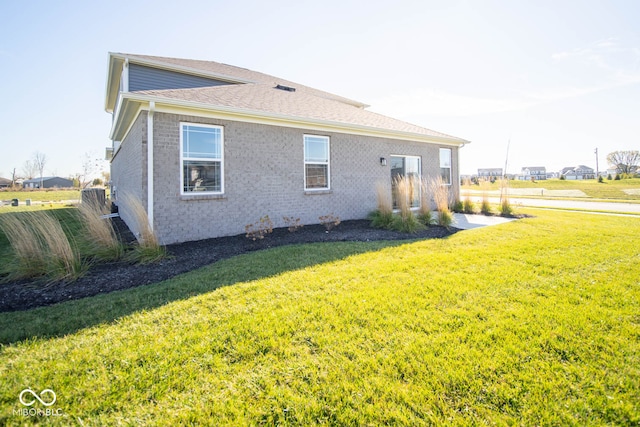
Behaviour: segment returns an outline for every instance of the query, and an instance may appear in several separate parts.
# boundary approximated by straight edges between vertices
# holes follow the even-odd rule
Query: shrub
[[[369,214],[368,219],[371,220],[371,226],[375,228],[388,229],[392,228],[392,224],[393,222],[394,216],[392,212],[381,212],[380,210],[376,210]]]
[[[437,224],[444,227],[450,227],[453,222],[453,215],[451,211],[447,209],[448,210],[442,210],[437,212]]]
[[[612,180],[612,178],[611,174],[608,174],[607,176],[607,180]]]
[[[511,216],[513,213],[513,209],[510,203],[508,196],[505,196],[502,200],[500,204],[500,215],[503,216]]]
[[[414,233],[425,228],[425,224],[423,224],[415,215],[411,214],[405,217],[401,215],[395,215],[392,220],[391,227],[394,230],[406,233]]]
[[[413,186],[411,180],[403,176],[396,176],[393,181],[393,188],[396,202],[399,212],[399,214],[403,219],[413,215],[411,208],[411,201],[413,194]]]
[[[82,262],[78,250],[71,242],[65,233],[60,222],[47,212],[26,212],[19,215],[0,215],[0,226],[6,235],[13,250],[14,262],[7,264],[9,278],[26,278],[45,277],[51,280],[70,279],[76,279],[86,271],[86,265]]]
[[[298,218],[283,216],[283,220],[288,229],[288,231],[292,233],[296,231],[304,226],[301,222],[300,218]]]
[[[5,273],[9,274],[9,278],[27,278],[41,276],[46,273],[47,262],[45,249],[42,244],[43,242],[39,239],[31,225],[35,220],[35,214],[31,212],[26,212],[18,215],[12,214],[0,215],[0,227],[6,236],[13,251],[13,261],[4,263]]]
[[[598,182],[601,183],[603,183],[604,179],[603,180],[603,176],[600,175],[598,178]]]
[[[452,211],[458,213],[463,213],[464,211],[464,205],[462,201],[458,200],[453,204]]]
[[[263,239],[267,234],[272,233],[273,229],[273,223],[267,214],[256,222],[245,226],[246,237],[255,241],[259,239]]]
[[[376,183],[377,211],[383,215],[392,214],[393,212],[392,200],[391,197],[390,192],[387,186],[381,182]]]
[[[139,231],[138,242],[133,251],[128,255],[128,259],[134,262],[147,263],[158,261],[166,256],[166,249],[160,245],[158,239],[149,222],[146,210],[140,200],[128,194],[121,194],[120,197],[129,208],[133,214],[133,218]]]
[[[429,183],[426,178],[423,177],[420,183],[421,184],[420,193],[420,207],[418,211],[418,220],[426,226],[432,225],[433,221],[431,210],[430,193]]]
[[[80,216],[83,223],[83,229],[84,245],[87,249],[89,253],[102,260],[117,260],[123,257],[124,253],[124,246],[120,241],[110,219],[102,217],[109,212],[107,206],[101,206],[96,202],[82,202],[79,207]]]
[[[472,214],[475,213],[475,206],[471,199],[469,195],[467,195],[464,200],[463,205],[463,212],[468,214]]]
[[[340,218],[332,213],[330,213],[330,214],[322,216],[319,217],[320,224],[322,224],[325,228],[327,232],[331,231],[332,229],[340,224]]]
[[[484,180],[481,184],[482,194],[482,200],[480,210],[482,214],[487,215],[491,215],[491,206],[489,202],[488,195],[488,189],[489,183],[485,182]]]
[[[378,228],[389,229],[392,227],[393,217],[393,209],[390,189],[382,182],[378,182],[375,187],[376,191],[377,209],[369,214],[368,218],[371,220],[371,227]]]
[[[442,226],[449,227],[453,221],[453,217],[449,208],[449,195],[448,186],[444,182],[440,176],[438,176],[430,181],[430,185],[431,193],[433,194],[437,212],[437,223]]]
[[[417,215],[417,219],[424,225],[428,227],[429,226],[434,224],[434,220],[432,212],[429,210],[427,210]]]

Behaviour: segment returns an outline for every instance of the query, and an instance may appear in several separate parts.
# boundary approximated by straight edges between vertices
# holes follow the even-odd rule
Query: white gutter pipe
[[[154,181],[153,176],[154,170],[153,163],[154,159],[153,154],[154,141],[153,128],[154,122],[155,102],[151,101],[149,104],[149,108],[147,120],[147,184],[148,188],[147,201],[147,213],[149,225],[152,231],[154,228]]]

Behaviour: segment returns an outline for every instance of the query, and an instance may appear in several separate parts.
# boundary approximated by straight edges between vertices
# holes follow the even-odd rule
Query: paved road
[[[541,199],[509,197],[511,204],[517,206],[542,207],[563,209],[577,209],[591,211],[600,211],[624,213],[632,213],[640,215],[640,204],[605,202],[599,202],[567,200]],[[489,197],[490,203],[499,204],[499,198]],[[476,203],[481,203],[481,198],[473,195],[472,200]]]

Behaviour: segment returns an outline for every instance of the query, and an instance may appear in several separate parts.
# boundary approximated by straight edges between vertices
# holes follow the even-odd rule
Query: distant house
[[[481,178],[487,179],[496,178],[501,178],[503,175],[503,169],[501,168],[479,168],[478,171],[478,177]]]
[[[546,180],[547,176],[546,167],[523,167],[521,171],[520,180]]]
[[[584,165],[580,165],[576,167],[566,167],[562,169],[561,173],[561,177],[567,180],[576,180],[595,179],[595,171],[594,169]]]
[[[23,188],[28,188],[32,189],[37,188],[66,188],[73,187],[73,181],[71,180],[59,177],[44,177],[40,178],[36,178],[23,181]]]
[[[6,188],[11,186],[12,182],[11,180],[4,178],[0,177],[0,188]]]

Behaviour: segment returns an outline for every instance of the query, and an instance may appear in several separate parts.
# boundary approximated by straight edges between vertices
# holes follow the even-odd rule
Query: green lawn
[[[640,200],[640,193],[632,194],[627,194],[622,190],[636,190],[640,191],[640,178],[617,180],[604,180],[601,184],[596,180],[564,180],[554,179],[538,181],[534,183],[530,181],[523,181],[513,180],[509,181],[510,188],[529,188],[553,190],[579,190],[584,192],[588,197],[602,199]],[[488,186],[488,190],[500,190],[500,184],[498,181]],[[478,190],[481,188],[475,185],[462,186],[463,189]]]
[[[20,191],[0,191],[0,200],[9,200],[17,198],[22,203],[27,199],[31,199],[32,201],[51,202],[55,202],[71,200],[80,200],[80,189],[77,190],[36,190],[30,191],[26,190]]]
[[[497,226],[461,232],[442,240],[407,242],[339,243],[283,247],[232,258],[159,284],[23,312],[0,315],[0,399],[0,425],[46,424],[59,425],[496,425],[638,425],[640,417],[640,219],[566,212],[532,211],[538,216]],[[29,386],[35,391],[50,389],[56,392],[55,416],[22,416],[18,394]]]

